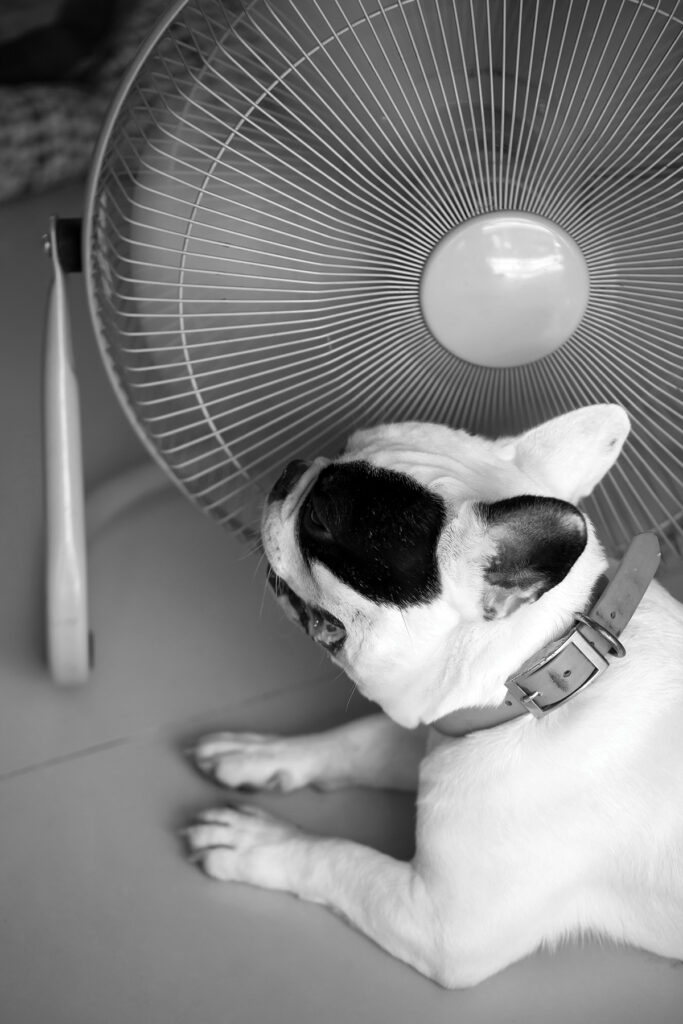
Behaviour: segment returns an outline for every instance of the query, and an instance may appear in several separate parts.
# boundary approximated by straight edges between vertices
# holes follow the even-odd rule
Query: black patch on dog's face
[[[441,587],[436,557],[437,543],[446,518],[444,505],[441,499],[404,474],[374,467],[366,462],[359,461],[338,465],[333,464],[323,469],[304,501],[299,516],[299,542],[303,556],[308,562],[316,560],[324,564],[341,580],[372,601],[401,607],[428,602],[440,593]]]

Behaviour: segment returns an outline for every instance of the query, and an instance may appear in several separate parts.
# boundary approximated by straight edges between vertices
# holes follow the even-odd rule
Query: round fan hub
[[[582,253],[570,236],[555,224],[534,214],[508,211],[481,215],[458,226],[441,240],[427,260],[422,277],[420,295],[423,316],[434,337],[449,351],[472,363],[494,367],[518,366],[537,360],[555,351],[572,335],[582,319],[589,297],[589,273]]]

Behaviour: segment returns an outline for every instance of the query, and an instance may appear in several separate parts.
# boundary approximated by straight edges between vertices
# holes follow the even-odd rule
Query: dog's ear
[[[588,539],[585,518],[573,505],[557,499],[534,496],[520,496],[489,504],[477,503],[472,509],[479,528],[483,554],[482,575],[482,603],[484,618],[489,619],[505,617],[522,605],[536,600],[563,580],[585,548]]]
[[[619,405],[601,404],[583,408],[555,418],[503,443],[502,452],[533,480],[545,485],[550,493],[571,502],[577,502],[588,495],[616,461],[630,428],[629,416]]]

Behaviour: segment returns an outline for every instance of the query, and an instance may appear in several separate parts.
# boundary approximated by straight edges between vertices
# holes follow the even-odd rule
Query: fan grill
[[[585,403],[610,400],[625,405],[636,425],[618,466],[589,503],[606,543],[617,551],[639,529],[656,527],[672,545],[678,544],[683,493],[683,403],[681,393],[683,305],[682,125],[683,31],[678,2],[507,0],[278,0],[246,3],[190,0],[160,30],[120,97],[101,141],[90,190],[88,271],[91,302],[106,361],[135,424],[183,488],[208,514],[250,536],[257,522],[263,495],[288,458],[334,453],[355,427],[408,418],[440,421],[486,435],[509,434]],[[499,210],[533,212],[562,228],[579,246],[588,267],[591,293],[580,325],[557,351],[533,363],[501,369],[462,361],[431,337],[420,309],[421,270],[443,236],[473,217]]]

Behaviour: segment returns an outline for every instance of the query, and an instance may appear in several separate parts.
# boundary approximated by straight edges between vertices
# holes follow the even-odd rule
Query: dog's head
[[[583,587],[580,567],[587,547],[600,552],[589,524],[574,504],[589,493],[616,460],[630,427],[626,413],[616,405],[597,405],[563,415],[517,437],[492,441],[440,426],[417,423],[394,424],[356,432],[338,459],[290,463],[271,491],[264,510],[262,533],[273,588],[288,614],[325,646],[367,697],[376,701],[399,723],[410,727],[451,710],[454,674],[460,677],[462,703],[488,703],[489,695],[478,691],[465,670],[476,648],[480,665],[487,649],[494,659],[504,636],[508,646],[519,633],[519,662],[524,659],[530,607],[572,577]],[[545,600],[546,620],[553,617],[553,602]],[[529,654],[539,642],[533,635]]]

